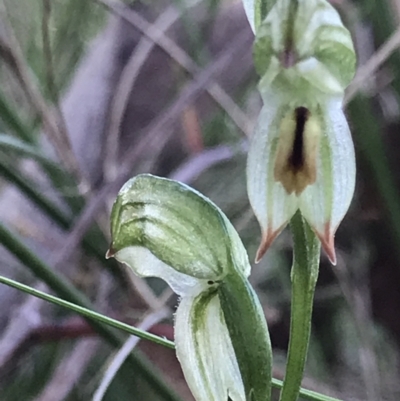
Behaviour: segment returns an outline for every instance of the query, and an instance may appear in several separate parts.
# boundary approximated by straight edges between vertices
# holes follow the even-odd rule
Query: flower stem
[[[304,220],[298,211],[291,221],[291,227],[293,235],[294,245],[293,264],[291,273],[292,289],[291,314],[290,335],[285,378],[279,401],[296,401],[299,395],[307,354],[311,329],[311,321],[314,293],[319,270],[320,242],[315,235],[309,226]]]

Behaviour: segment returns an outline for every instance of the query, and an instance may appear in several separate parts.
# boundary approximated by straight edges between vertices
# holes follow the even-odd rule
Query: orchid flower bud
[[[233,401],[270,401],[272,360],[269,336],[262,308],[247,278],[250,272],[250,266],[245,249],[236,231],[221,210],[209,200],[189,187],[174,181],[147,175],[140,175],[127,182],[120,191],[113,207],[111,219],[112,242],[108,255],[129,266],[141,277],[158,277],[166,281],[181,298],[175,317],[175,336],[176,352],[188,385],[197,401],[221,401],[229,398]]]
[[[303,1],[277,0],[264,20],[257,29],[254,51],[255,65],[262,78],[259,87],[264,103],[250,147],[247,170],[249,199],[262,229],[262,240],[255,260],[260,259],[273,241],[298,209],[318,236],[331,262],[335,264],[334,234],[349,207],[354,192],[355,180],[355,156],[351,134],[342,107],[344,91],[354,75],[355,67],[355,56],[350,34],[343,25],[336,10],[325,0],[311,0]]]

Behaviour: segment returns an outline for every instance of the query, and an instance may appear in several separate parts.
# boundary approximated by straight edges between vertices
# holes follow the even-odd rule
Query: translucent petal
[[[331,74],[327,67],[314,57],[311,57],[300,62],[296,64],[296,69],[298,72],[299,76],[308,81],[310,85],[314,87],[316,92],[320,91],[329,94],[339,95],[343,94],[343,87],[341,83],[336,78],[333,74]]]
[[[245,12],[251,27],[251,28],[255,34],[263,20],[267,15],[277,0],[242,0]]]
[[[251,28],[254,33],[255,31],[255,0],[243,0],[243,4],[245,12]]]
[[[177,310],[175,318],[175,340],[177,356],[180,362],[187,383],[197,401],[218,401],[227,400],[228,396],[234,401],[246,401],[242,380],[233,348],[220,306],[220,302],[216,291],[203,293],[195,297],[187,297],[183,298]]]
[[[343,91],[349,83],[354,75],[356,60],[352,39],[350,33],[342,24],[339,14],[332,5],[324,0],[313,0],[299,3],[298,15],[295,26],[296,49],[298,54],[301,59],[310,57],[310,53],[323,64],[337,80],[341,85]]]
[[[181,296],[189,295],[194,296],[209,287],[208,280],[201,280],[179,272],[155,257],[148,249],[137,246],[129,246],[131,247],[126,247],[117,252],[114,256],[118,261],[127,265],[138,275],[142,277],[157,277],[162,279],[167,282],[174,292]]]
[[[257,261],[261,258],[271,243],[282,230],[298,208],[298,200],[295,194],[288,195],[282,184],[274,179],[274,167],[276,158],[279,133],[280,126],[282,119],[289,109],[285,107],[277,107],[279,103],[277,99],[270,98],[261,111],[257,126],[251,142],[248,158],[247,173],[247,182],[248,194],[250,202],[261,227],[262,233],[262,240],[257,255]]]
[[[323,117],[325,131],[320,143],[320,150],[318,154],[317,181],[306,189],[300,196],[300,209],[303,215],[320,238],[324,248],[332,262],[335,263],[334,236],[337,228],[348,209],[354,192],[355,182],[355,160],[354,147],[349,127],[342,109],[342,98],[333,98],[323,108]]]

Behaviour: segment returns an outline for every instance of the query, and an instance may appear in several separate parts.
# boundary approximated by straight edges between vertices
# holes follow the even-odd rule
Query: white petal
[[[256,1],[254,0],[243,0],[243,4],[245,12],[252,30],[255,34],[255,5]]]
[[[166,264],[154,256],[147,248],[136,246],[129,246],[118,251],[114,256],[119,262],[124,263],[131,267],[136,274],[142,277],[157,277],[165,280],[175,293],[181,296],[188,295],[194,296],[210,286],[209,285],[206,280],[198,279],[188,275],[179,272],[170,266]]]
[[[194,396],[197,401],[225,401],[229,397],[234,401],[246,401],[244,388],[236,358],[222,312],[217,292],[211,293],[201,293],[196,297],[184,297],[177,310],[175,318],[175,340],[177,356],[180,362],[186,380]]]
[[[350,33],[343,25],[337,11],[325,0],[310,1],[300,2],[295,25],[296,50],[300,59],[308,58],[311,55],[321,62],[329,72],[328,75],[333,75],[340,84],[343,91],[350,82],[354,75],[356,62],[353,43]],[[324,88],[323,79],[323,74],[319,78]]]
[[[274,176],[274,166],[279,133],[279,129],[281,121],[288,109],[282,108],[278,108],[278,99],[269,99],[261,111],[257,126],[252,138],[248,157],[247,172],[247,182],[248,194],[251,205],[262,229],[262,239],[260,247],[257,254],[257,260],[260,259],[274,239],[282,230],[298,208],[298,201],[295,194],[288,195],[280,182],[275,181]]]
[[[342,109],[342,98],[336,98],[331,100],[325,105],[323,118],[326,131],[320,143],[321,148],[318,156],[317,175],[316,183],[306,188],[300,197],[300,209],[303,215],[319,236],[326,251],[332,262],[335,262],[334,241],[334,233],[349,208],[354,191],[355,183],[355,160],[354,147],[349,127]]]

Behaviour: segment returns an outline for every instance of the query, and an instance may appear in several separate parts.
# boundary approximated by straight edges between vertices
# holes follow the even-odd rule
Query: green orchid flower
[[[268,331],[261,305],[247,279],[250,269],[248,258],[240,238],[229,221],[219,208],[201,194],[181,183],[148,175],[140,175],[127,182],[120,191],[113,207],[111,219],[112,242],[108,255],[131,267],[136,274],[143,277],[158,277],[166,281],[173,290],[181,299],[175,315],[175,336],[176,352],[188,385],[197,401],[227,401],[229,396],[232,401],[270,401],[271,381],[271,349]]]
[[[247,170],[249,199],[262,229],[262,238],[256,259],[260,259],[273,241],[299,209],[321,241],[323,247],[332,263],[336,262],[334,235],[350,204],[355,188],[355,161],[354,148],[349,127],[342,109],[344,91],[354,75],[356,59],[350,34],[343,25],[337,12],[326,0],[293,1],[289,0],[277,0],[257,29],[254,51],[255,66],[262,78],[259,87],[264,103],[250,147]]]

